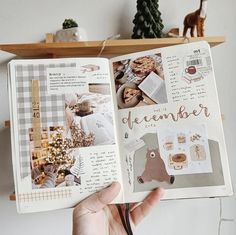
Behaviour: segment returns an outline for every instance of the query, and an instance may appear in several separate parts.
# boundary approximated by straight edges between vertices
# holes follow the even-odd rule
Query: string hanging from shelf
[[[109,37],[104,40],[103,40],[101,49],[98,54],[97,57],[100,57],[105,48],[107,40],[108,41],[109,40],[116,39],[120,38],[120,34],[115,34],[117,35],[113,35]]]

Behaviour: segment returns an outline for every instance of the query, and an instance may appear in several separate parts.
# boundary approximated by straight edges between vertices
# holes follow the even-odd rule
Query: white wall
[[[73,18],[86,29],[90,40],[99,40],[118,33],[124,38],[128,38],[131,34],[133,17],[136,11],[136,0],[129,1],[125,0],[106,0],[94,1],[70,0],[66,1],[58,0],[0,0],[0,44],[7,43],[18,43],[37,42],[44,39],[44,32],[54,32],[61,27],[61,24],[65,18]],[[52,234],[63,235],[71,233],[71,209],[26,215],[17,215],[15,207],[15,203],[8,200],[8,196],[13,190],[10,144],[10,134],[8,129],[4,128],[4,120],[9,119],[6,69],[6,63],[12,55],[0,52],[0,182],[0,234],[5,235],[21,234],[28,235],[47,235]],[[235,41],[236,37],[235,26],[236,2],[232,0],[208,0],[208,14],[206,22],[206,35],[226,35],[227,42],[213,49],[213,56],[222,113],[225,115],[224,127],[232,177],[234,186],[236,185],[236,164],[235,151],[236,129],[236,111],[235,107],[236,93],[235,61],[236,45]],[[175,201],[162,202],[153,209],[152,215],[146,218],[138,228],[136,234],[161,235],[217,235],[220,209],[219,199],[191,199]],[[173,0],[160,0],[160,8],[166,29],[173,27],[182,27],[183,16],[198,6],[199,1]],[[236,196],[222,199],[223,217],[236,219]],[[236,222],[222,222],[221,235],[236,235]]]

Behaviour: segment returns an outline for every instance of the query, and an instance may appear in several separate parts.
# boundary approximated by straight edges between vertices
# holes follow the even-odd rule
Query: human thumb
[[[79,208],[74,208],[77,209],[81,208],[83,211],[87,209],[87,211],[92,212],[97,212],[103,209],[106,205],[110,203],[116,198],[120,191],[120,189],[121,187],[119,182],[113,182],[111,185],[92,195],[84,200],[80,203],[78,205]]]

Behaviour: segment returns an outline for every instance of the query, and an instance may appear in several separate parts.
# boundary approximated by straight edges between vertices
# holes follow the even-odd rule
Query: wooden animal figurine
[[[157,149],[149,150],[148,148],[146,155],[146,160],[145,169],[141,176],[138,176],[137,179],[140,184],[154,180],[161,182],[165,182],[164,181],[170,184],[173,184],[175,179],[176,178],[172,175],[169,175],[166,170],[165,164],[161,157],[160,156],[159,150]]]
[[[197,37],[204,37],[204,22],[206,18],[207,2],[207,0],[201,0],[199,9],[185,16],[184,23],[183,37],[187,37],[186,36],[188,29],[190,29],[190,33],[191,37],[194,37],[194,33],[195,27],[197,30]]]

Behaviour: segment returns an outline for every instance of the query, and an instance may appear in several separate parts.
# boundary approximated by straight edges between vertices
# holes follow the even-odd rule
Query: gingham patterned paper
[[[54,67],[74,67],[77,65],[74,63],[67,63],[69,64],[61,63],[50,64],[44,65],[41,60],[40,64],[35,64],[21,65],[19,64],[15,65],[16,92],[17,102],[18,122],[19,140],[20,154],[19,152],[20,160],[20,167],[21,165],[20,173],[22,178],[23,178],[31,174],[30,167],[30,155],[29,136],[28,131],[32,126],[31,87],[31,79],[38,79],[40,82],[40,105],[41,119],[42,127],[57,126],[64,125],[65,117],[65,99],[64,95],[51,95],[47,94],[47,90],[46,71],[47,67],[53,68]]]

